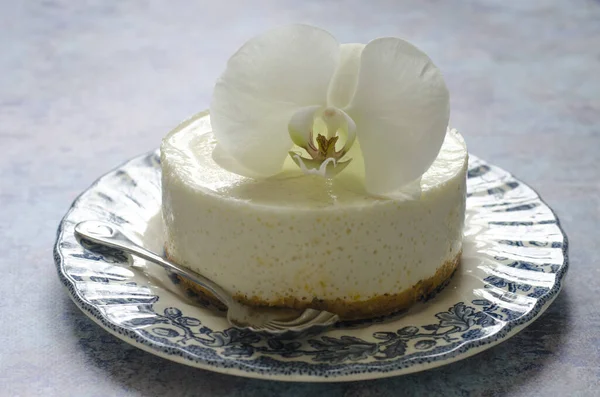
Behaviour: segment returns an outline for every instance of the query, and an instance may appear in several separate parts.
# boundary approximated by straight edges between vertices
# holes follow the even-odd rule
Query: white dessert
[[[174,261],[208,277],[228,290],[240,300],[257,305],[322,308],[337,312],[344,317],[365,317],[389,312],[406,307],[447,280],[459,263],[465,210],[467,153],[463,138],[456,131],[449,131],[437,158],[420,180],[420,194],[409,197],[398,193],[398,198],[378,198],[367,194],[358,179],[350,172],[343,172],[332,180],[302,174],[293,164],[279,176],[260,180],[250,179],[224,170],[214,162],[212,155],[216,142],[211,132],[210,117],[203,113],[182,124],[164,138],[161,149],[163,211],[167,255]]]

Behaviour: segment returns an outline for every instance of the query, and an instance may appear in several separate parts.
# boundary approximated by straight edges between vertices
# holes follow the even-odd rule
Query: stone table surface
[[[59,0],[17,1],[1,0],[0,9],[0,238],[3,244],[0,311],[0,395],[43,396],[203,395],[260,396],[276,395],[321,396],[474,395],[577,396],[600,395],[600,231],[600,2],[596,1],[353,1],[313,0],[297,1],[81,1]],[[561,294],[543,317],[511,339],[477,356],[431,371],[388,379],[342,384],[294,384],[245,379],[203,371],[155,357],[114,338],[82,314],[70,300],[58,280],[51,255],[56,227],[73,199],[97,177],[127,159],[157,147],[163,135],[184,118],[207,107],[214,82],[229,56],[249,37],[269,27],[290,22],[306,22],[327,28],[343,42],[364,42],[381,35],[403,36],[425,50],[445,73],[452,96],[452,125],[462,130],[472,153],[511,171],[535,188],[557,213],[570,239],[571,269]]]

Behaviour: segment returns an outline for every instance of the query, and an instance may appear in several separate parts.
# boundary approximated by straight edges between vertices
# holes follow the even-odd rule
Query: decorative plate
[[[242,376],[289,381],[348,381],[399,375],[428,369],[462,359],[487,349],[517,333],[541,315],[558,294],[568,266],[567,241],[555,215],[533,190],[503,170],[472,156],[469,163],[467,210],[462,263],[449,284],[429,300],[399,315],[367,321],[341,324],[326,333],[294,340],[270,338],[230,327],[221,313],[207,307],[160,268],[135,257],[112,251],[86,250],[74,237],[74,224],[84,220],[113,221],[153,250],[162,250],[160,212],[161,201],[159,151],[132,160],[102,177],[77,199],[60,224],[54,254],[59,277],[80,309],[102,327],[119,338],[146,351],[177,362],[213,371]]]

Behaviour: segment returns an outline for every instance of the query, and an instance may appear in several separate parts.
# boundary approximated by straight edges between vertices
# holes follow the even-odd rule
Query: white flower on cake
[[[372,195],[388,195],[420,177],[430,166],[437,156],[446,134],[449,117],[449,94],[441,73],[428,56],[411,44],[399,38],[378,38],[366,44],[339,44],[331,34],[321,29],[304,25],[291,25],[272,30],[248,41],[229,60],[225,71],[216,83],[210,107],[211,122],[218,145],[214,157],[221,166],[235,173],[256,178],[266,178],[280,173],[288,154],[305,173],[333,177],[354,160],[361,159],[357,164],[364,164],[364,181],[366,190]]]

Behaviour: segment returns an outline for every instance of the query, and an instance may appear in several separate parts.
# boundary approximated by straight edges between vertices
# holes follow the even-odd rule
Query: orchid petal
[[[339,60],[339,45],[333,36],[324,30],[304,25],[293,25],[275,29],[252,39],[245,44],[231,57],[223,74],[216,83],[210,107],[211,120],[215,136],[224,151],[228,152],[242,167],[264,177],[274,175],[280,171],[288,151],[293,144],[287,132],[288,121],[299,108],[314,105],[325,105],[329,83]]]
[[[212,153],[212,160],[222,168],[236,174],[252,178],[259,178],[261,176],[244,167],[234,158],[227,152],[217,143]]]
[[[356,138],[356,125],[354,121],[347,113],[343,111],[338,109],[337,112],[343,120],[340,123],[341,127],[341,131],[345,134],[345,141],[342,150],[343,153],[347,153],[355,142]]]
[[[312,140],[313,134],[313,127],[315,119],[322,107],[318,105],[314,106],[309,106],[296,111],[289,121],[288,126],[288,130],[290,137],[295,144],[300,147],[306,149],[309,145],[313,144]]]
[[[353,44],[342,44],[340,47],[340,60],[337,68],[330,83],[328,93],[328,105],[343,108],[349,104],[353,97],[357,86],[360,64],[361,54],[365,46],[364,44],[351,43]]]
[[[395,38],[382,38],[374,40],[366,45],[362,53],[358,82],[354,98],[346,111],[356,122],[357,132],[365,163],[365,182],[367,191],[372,194],[385,195],[392,193],[402,186],[420,177],[430,166],[437,156],[445,136],[449,118],[449,94],[441,73],[428,56],[408,42]]]

